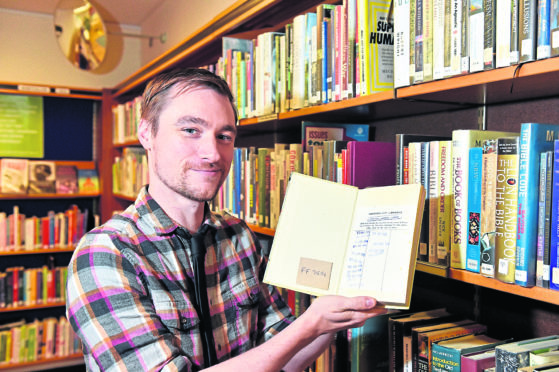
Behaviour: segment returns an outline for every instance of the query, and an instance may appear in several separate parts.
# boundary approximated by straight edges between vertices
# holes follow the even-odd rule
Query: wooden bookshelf
[[[80,353],[78,354],[74,354],[67,356],[63,356],[52,358],[35,361],[13,364],[0,364],[0,371],[12,372],[20,371],[24,371],[29,372],[33,371],[50,370],[57,370],[58,368],[62,368],[83,365],[84,363],[84,356]]]
[[[64,307],[66,302],[62,301],[55,301],[57,302],[52,302],[44,304],[30,305],[15,306],[5,307],[0,308],[0,313],[4,313],[20,311],[31,310],[43,309],[57,307]]]
[[[75,248],[73,247],[57,247],[53,248],[44,249],[46,248],[30,250],[22,250],[22,249],[11,251],[0,251],[0,256],[11,256],[28,255],[43,254],[62,253],[69,252],[73,252]]]

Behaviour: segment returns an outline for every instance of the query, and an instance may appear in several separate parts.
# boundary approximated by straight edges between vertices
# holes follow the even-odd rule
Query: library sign
[[[44,155],[44,139],[43,101],[42,97],[36,96],[12,95],[0,94],[0,157],[42,158]]]

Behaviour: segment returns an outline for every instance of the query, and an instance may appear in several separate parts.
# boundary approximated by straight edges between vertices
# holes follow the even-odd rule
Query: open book
[[[362,189],[292,172],[282,207],[264,279],[266,283],[296,291],[318,296],[329,294],[337,294],[347,296],[365,295],[373,297],[387,308],[409,308],[425,194],[424,187],[414,184],[368,188]]]

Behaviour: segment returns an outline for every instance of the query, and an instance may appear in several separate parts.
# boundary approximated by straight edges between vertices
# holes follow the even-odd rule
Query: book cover
[[[55,183],[56,193],[63,194],[71,194],[78,193],[79,188],[78,184],[77,171],[77,167],[70,165],[56,165],[56,178]]]
[[[55,193],[56,189],[55,185],[56,175],[56,165],[54,161],[30,160],[28,163],[29,174],[28,189],[29,194],[51,193]]]
[[[495,223],[496,227],[495,242],[495,258],[496,278],[507,283],[514,283],[516,248],[517,216],[519,157],[519,137],[504,137],[497,140],[497,160],[496,193]]]
[[[553,162],[553,151],[545,151],[541,153],[540,162],[540,176],[538,202],[538,219],[537,242],[536,267],[536,286],[545,288],[549,288],[550,273],[549,269],[551,228],[550,230],[551,218],[552,190]]]
[[[520,137],[520,150],[518,200],[517,251],[515,277],[516,284],[527,287],[535,285],[536,254],[537,238],[537,221],[540,153],[553,149],[553,141],[558,138],[559,126],[552,124],[530,123],[522,123]]]
[[[461,368],[462,372],[482,372],[488,369],[495,367],[495,349],[493,348],[488,350],[480,352],[475,352],[461,355]]]
[[[529,354],[531,351],[540,349],[551,346],[555,347],[559,346],[559,336],[556,335],[541,337],[512,342],[496,346],[495,351],[496,371],[515,371],[519,368],[529,366]]]
[[[10,158],[2,158],[0,161],[0,186],[2,193],[12,193],[23,194],[27,193],[29,176],[28,171],[28,159]]]
[[[441,308],[426,311],[394,315],[389,318],[388,322],[389,356],[390,366],[389,371],[403,372],[405,367],[410,370],[412,361],[411,354],[411,332],[413,327],[417,327],[423,325],[438,323],[451,319],[453,315]]]
[[[394,67],[393,63],[394,55],[394,28],[393,13],[391,7],[391,2],[387,0],[364,0],[368,17],[366,17],[368,37],[361,39],[365,45],[365,71],[366,73],[364,83],[367,85],[366,90],[366,94],[389,90],[393,88],[394,84],[394,78],[393,73]]]
[[[350,172],[350,184],[361,189],[373,186],[386,186],[395,184],[394,176],[395,160],[395,144],[390,142],[364,141],[349,141],[347,144],[351,167]]]
[[[483,142],[482,153],[482,163],[481,202],[480,239],[480,272],[483,276],[490,277],[495,277],[495,219],[497,159],[497,139],[490,139]]]
[[[277,227],[264,282],[281,287],[313,295],[342,294],[349,296],[363,294],[372,296],[387,308],[408,308],[415,269],[416,251],[425,197],[425,191],[421,185],[406,185],[382,187],[373,187],[361,190],[354,186],[345,185],[292,172]]]
[[[432,372],[458,372],[462,371],[461,360],[461,356],[465,354],[484,351],[495,347],[506,342],[505,340],[501,340],[490,337],[484,334],[469,334],[471,335],[462,336],[436,342],[432,344]]]
[[[537,16],[538,0],[519,0],[519,42],[520,62],[532,61],[536,59],[537,35]]]
[[[469,195],[468,202],[468,236],[466,256],[466,270],[474,272],[479,272],[480,264],[480,235],[481,213],[481,194],[482,172],[482,163],[483,149],[479,147],[470,148],[469,159],[469,176],[468,191]]]
[[[97,170],[93,169],[78,169],[78,187],[80,193],[91,194],[97,193],[100,191],[99,184],[99,179],[98,175]]]
[[[469,159],[469,149],[473,147],[478,147],[482,146],[482,141],[486,139],[515,135],[514,133],[503,131],[461,130],[454,130],[452,134],[452,166],[454,198],[453,203],[452,221],[456,222],[452,224],[451,243],[451,254],[450,265],[454,268],[465,269],[466,265],[466,252],[468,221],[467,215],[468,195],[465,191],[468,183]]]
[[[316,122],[308,121],[304,121],[301,123],[302,131],[302,142],[304,151],[309,151],[312,146],[322,146],[325,140],[365,141],[368,141],[372,139],[372,132],[371,132],[368,124],[340,123]]]

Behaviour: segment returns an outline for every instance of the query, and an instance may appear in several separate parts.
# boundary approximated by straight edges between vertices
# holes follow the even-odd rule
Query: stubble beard
[[[180,173],[174,180],[169,177],[167,177],[160,171],[160,167],[156,163],[156,174],[160,181],[169,189],[187,199],[197,202],[208,202],[213,200],[217,194],[225,178],[222,171],[219,181],[213,190],[209,190],[208,188],[203,188],[197,187],[189,179],[188,173],[193,168],[190,164],[185,164]]]

